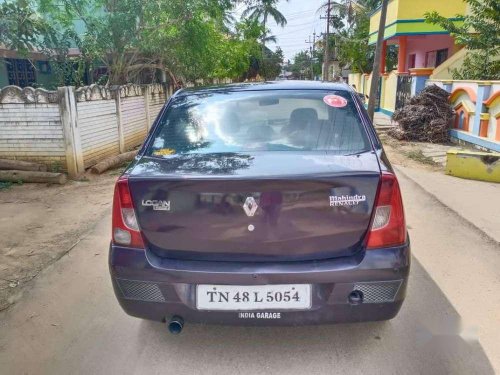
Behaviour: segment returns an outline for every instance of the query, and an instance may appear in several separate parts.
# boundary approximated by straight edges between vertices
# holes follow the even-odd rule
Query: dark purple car
[[[163,108],[136,159],[118,180],[114,194],[112,239],[109,262],[115,293],[123,309],[132,316],[166,322],[173,334],[181,331],[184,321],[226,324],[291,325],[382,320],[391,319],[397,314],[404,300],[410,264],[410,249],[399,185],[360,99],[347,85],[304,81],[233,85],[177,92]]]

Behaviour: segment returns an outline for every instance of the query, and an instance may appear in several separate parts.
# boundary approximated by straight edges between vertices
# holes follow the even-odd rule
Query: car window
[[[343,91],[327,91],[311,90],[307,91],[285,90],[270,91],[206,92],[199,94],[186,94],[174,99],[160,119],[151,144],[145,154],[162,157],[174,154],[195,153],[211,153],[257,151],[333,151],[345,154],[362,152],[370,149],[369,142],[350,93]]]

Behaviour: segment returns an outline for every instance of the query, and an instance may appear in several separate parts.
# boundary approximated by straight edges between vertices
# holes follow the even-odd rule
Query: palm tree
[[[258,19],[256,20],[262,21],[262,25],[266,28],[267,22],[270,15],[273,18],[277,25],[284,27],[287,23],[285,16],[276,8],[276,4],[279,0],[258,0],[255,4],[251,5],[247,8],[246,8],[242,14],[242,18]]]
[[[264,33],[261,40],[262,42],[262,49],[261,53],[262,61],[264,61],[265,51],[265,45],[266,41],[276,42],[276,38],[273,36],[267,36],[267,22],[270,15],[273,18],[277,25],[283,27],[288,23],[285,17],[276,7],[278,0],[256,0],[256,3],[252,2],[247,9],[246,8],[242,14],[242,18],[248,18],[254,20],[261,21],[261,25],[263,26]],[[262,73],[265,75],[265,72]]]

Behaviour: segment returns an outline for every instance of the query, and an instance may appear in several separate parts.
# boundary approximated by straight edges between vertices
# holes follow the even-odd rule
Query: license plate
[[[197,309],[204,310],[231,310],[238,311],[279,309],[288,310],[302,310],[311,308],[311,285],[307,284],[298,284],[276,285],[257,285],[247,286],[225,285],[197,285]]]

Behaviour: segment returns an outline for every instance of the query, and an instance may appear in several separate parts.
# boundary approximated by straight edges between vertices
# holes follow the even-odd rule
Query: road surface
[[[500,334],[500,307],[499,286],[500,254],[498,245],[441,204],[411,181],[400,175],[414,255],[407,299],[399,315],[390,322],[305,327],[273,328],[232,327],[187,325],[180,336],[169,335],[163,324],[135,319],[124,314],[114,298],[107,267],[107,248],[110,230],[110,214],[96,222],[94,228],[65,256],[41,274],[19,302],[0,315],[0,374],[262,374],[266,373],[303,374],[491,374],[500,371],[500,349],[498,345]]]

